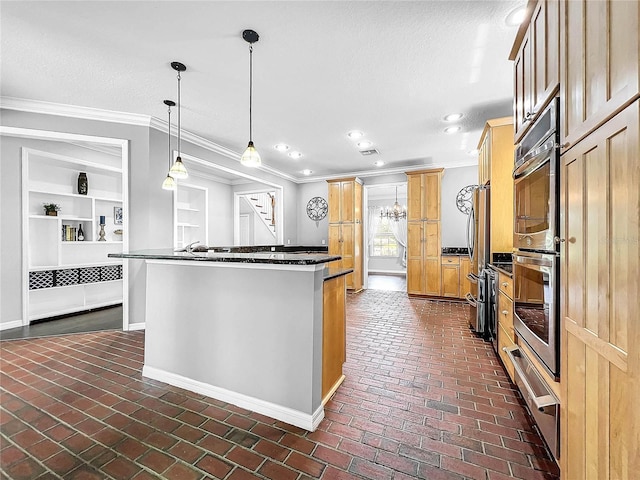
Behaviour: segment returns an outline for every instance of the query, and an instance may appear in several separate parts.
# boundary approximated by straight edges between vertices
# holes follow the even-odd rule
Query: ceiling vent
[[[360,153],[365,156],[374,155],[380,154],[378,153],[380,152],[376,149],[370,149],[368,150],[361,150]]]

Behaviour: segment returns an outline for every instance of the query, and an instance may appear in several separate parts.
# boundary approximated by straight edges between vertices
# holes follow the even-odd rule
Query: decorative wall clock
[[[456,197],[456,203],[457,207],[461,212],[468,215],[470,211],[473,204],[473,193],[477,186],[478,185],[469,185],[462,188],[458,193]]]
[[[317,221],[324,219],[327,215],[328,207],[327,201],[323,198],[317,196],[310,199],[308,203],[306,209],[308,217],[312,220]]]

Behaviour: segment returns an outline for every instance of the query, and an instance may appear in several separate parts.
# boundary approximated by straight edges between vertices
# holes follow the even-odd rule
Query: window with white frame
[[[394,220],[386,218],[380,218],[377,222],[375,235],[371,244],[371,256],[376,257],[398,257],[399,255],[400,247],[391,229],[390,222]]]

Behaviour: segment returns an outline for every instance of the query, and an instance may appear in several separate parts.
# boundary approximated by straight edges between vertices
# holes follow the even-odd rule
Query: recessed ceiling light
[[[275,149],[279,151],[283,152],[289,149],[290,148],[289,145],[283,144],[284,143],[279,143],[274,146]]]
[[[360,138],[364,135],[363,132],[355,130],[354,130],[347,133],[347,136],[352,139],[356,139]]]
[[[379,161],[374,162],[374,165],[379,167],[384,165],[385,163],[385,162],[381,160],[377,160]]]
[[[357,145],[360,148],[367,148],[371,146],[372,144],[372,142],[368,141],[360,141],[362,142],[358,142]]]
[[[472,156],[475,156],[479,154],[479,150],[477,149],[473,149],[475,150],[469,150],[467,153]]]
[[[505,20],[505,24],[512,27],[520,25],[523,21],[525,17],[526,13],[526,6],[522,6],[518,7],[513,10],[506,16]]]
[[[464,114],[460,113],[453,113],[448,115],[447,114],[444,118],[443,117],[444,121],[451,122],[456,121],[462,118]]]
[[[313,173],[313,171],[308,169],[302,170],[302,174],[307,176]]]
[[[293,151],[288,154],[291,158],[297,159],[301,157],[303,155],[299,152],[297,151]]]
[[[452,134],[450,133],[455,133],[461,130],[461,127],[457,126],[453,126],[445,129],[444,132],[447,133]]]

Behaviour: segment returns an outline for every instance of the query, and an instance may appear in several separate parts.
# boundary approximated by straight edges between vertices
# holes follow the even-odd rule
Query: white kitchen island
[[[196,253],[151,250],[113,255],[123,258],[145,260],[147,269],[146,322],[143,376],[215,398],[311,431],[315,429],[324,416],[323,404],[343,380],[345,275],[351,271],[324,267],[340,257],[317,253],[279,253],[263,252],[241,253],[208,252]]]

